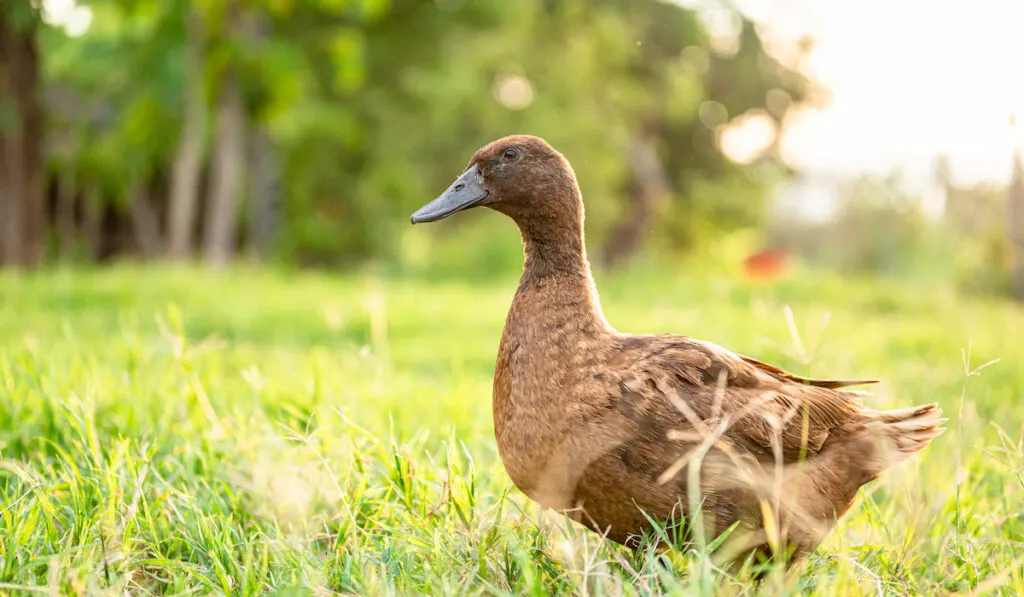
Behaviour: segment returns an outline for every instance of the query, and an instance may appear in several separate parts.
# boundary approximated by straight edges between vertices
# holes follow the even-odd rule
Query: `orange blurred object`
[[[786,249],[778,248],[766,248],[752,254],[744,260],[744,271],[751,279],[766,280],[775,279],[784,274],[789,263],[790,254]]]

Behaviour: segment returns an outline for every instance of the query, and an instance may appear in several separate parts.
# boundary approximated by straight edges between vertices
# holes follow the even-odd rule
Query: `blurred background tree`
[[[544,136],[572,159],[588,202],[588,240],[600,266],[615,267],[644,252],[661,256],[706,255],[731,232],[748,230],[813,262],[867,272],[904,272],[937,250],[946,231],[970,241],[974,257],[959,260],[992,273],[994,284],[1008,289],[1012,264],[1022,262],[1024,200],[1010,201],[1002,189],[971,192],[966,211],[953,205],[938,224],[921,214],[917,200],[892,181],[878,177],[844,182],[836,218],[813,226],[771,218],[777,183],[791,176],[779,153],[787,115],[820,95],[798,66],[812,46],[804,41],[782,51],[761,39],[756,24],[737,11],[721,8],[714,28],[700,11],[662,0],[266,0],[0,0],[0,199],[3,264],[33,266],[48,260],[173,259],[223,266],[240,257],[302,265],[398,264],[413,268],[429,248],[447,252],[445,261],[479,270],[520,266],[518,239],[473,215],[427,230],[409,227],[406,216],[445,187],[481,143],[517,131]],[[452,227],[464,227],[458,248],[446,240]],[[982,212],[1001,214],[984,224],[972,221]],[[747,141],[727,151],[741,128]]]
[[[4,205],[11,215],[5,235],[5,262],[33,265],[46,256],[76,259],[131,257],[200,258],[220,266],[242,253],[309,263],[354,263],[395,258],[410,211],[442,190],[478,145],[509,132],[539,133],[574,158],[587,195],[592,234],[604,263],[614,265],[642,250],[649,238],[683,251],[715,230],[758,221],[773,171],[731,161],[721,151],[718,134],[730,121],[752,112],[778,126],[789,105],[804,98],[806,80],[767,55],[752,25],[736,12],[737,36],[718,46],[694,11],[658,0],[485,2],[394,0],[78,0],[92,15],[82,32],[45,25],[47,6],[61,4],[3,0],[5,90],[4,131]]]
[[[0,219],[3,236],[0,246],[2,262],[25,266],[37,265],[42,257],[43,209],[44,199],[42,190],[43,176],[41,139],[43,135],[43,112],[39,96],[40,56],[37,40],[40,24],[38,12],[26,3],[3,2],[0,6]]]

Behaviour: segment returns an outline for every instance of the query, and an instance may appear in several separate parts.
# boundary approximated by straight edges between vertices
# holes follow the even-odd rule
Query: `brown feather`
[[[842,380],[809,378],[796,375],[775,366],[761,362],[750,357],[740,355],[743,360],[777,377],[798,383],[832,389],[836,389],[853,386],[880,383],[880,380],[875,379],[857,380]]]

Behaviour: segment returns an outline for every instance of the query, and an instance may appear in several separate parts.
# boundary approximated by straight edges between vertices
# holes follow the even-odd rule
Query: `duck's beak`
[[[483,177],[475,163],[469,168],[441,195],[414,213],[410,218],[413,224],[437,221],[456,213],[478,205],[487,198],[488,193],[483,187]]]

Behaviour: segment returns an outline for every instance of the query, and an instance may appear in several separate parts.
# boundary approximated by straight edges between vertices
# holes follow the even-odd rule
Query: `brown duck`
[[[584,246],[584,207],[573,169],[565,158],[541,138],[510,135],[477,150],[465,171],[442,195],[413,214],[412,223],[436,221],[472,207],[486,206],[515,220],[526,248],[524,271],[509,312],[500,345],[493,382],[493,414],[497,445],[505,468],[517,487],[542,506],[562,511],[575,520],[617,542],[636,547],[653,519],[684,542],[696,537],[692,515],[699,512],[700,531],[708,541],[735,525],[724,544],[729,560],[758,552],[769,556],[784,549],[799,556],[813,550],[851,505],[859,488],[896,463],[921,450],[942,432],[940,410],[933,404],[892,411],[871,410],[856,403],[857,394],[840,388],[874,382],[808,379],[694,338],[674,335],[627,335],[612,329],[602,313]]]

